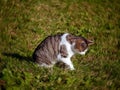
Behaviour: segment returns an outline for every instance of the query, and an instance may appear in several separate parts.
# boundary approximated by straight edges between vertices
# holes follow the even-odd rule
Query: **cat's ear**
[[[87,40],[88,45],[93,45],[95,43],[93,41],[89,40]]]

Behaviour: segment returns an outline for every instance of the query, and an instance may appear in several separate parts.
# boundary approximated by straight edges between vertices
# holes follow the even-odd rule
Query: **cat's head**
[[[93,44],[93,41],[85,39],[86,38],[80,37],[78,38],[76,38],[73,48],[75,52],[80,54],[83,55],[87,52],[89,46]]]
[[[71,38],[70,39],[72,40],[68,40],[71,42],[72,46],[72,50],[76,53],[83,55],[85,55],[85,54],[87,51],[89,46],[93,44],[94,44],[94,42],[85,38],[80,36],[81,37],[70,36]]]

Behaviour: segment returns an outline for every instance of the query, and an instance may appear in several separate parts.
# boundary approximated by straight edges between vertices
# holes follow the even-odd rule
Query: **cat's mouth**
[[[83,50],[85,51],[79,52],[79,54],[84,55],[85,55],[88,49]]]

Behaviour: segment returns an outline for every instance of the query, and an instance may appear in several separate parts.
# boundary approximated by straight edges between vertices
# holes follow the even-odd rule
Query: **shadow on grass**
[[[26,60],[24,61],[33,62],[35,61],[31,58],[33,57],[26,56],[23,56],[17,53],[2,53],[3,55],[9,57],[19,59],[21,61]],[[67,65],[62,62],[58,62],[54,65],[57,67],[64,69],[68,69],[68,65]]]
[[[32,57],[28,56],[23,56],[17,53],[2,53],[3,55],[9,57],[16,58],[22,61],[23,60],[28,61],[32,61],[33,63],[33,61]]]

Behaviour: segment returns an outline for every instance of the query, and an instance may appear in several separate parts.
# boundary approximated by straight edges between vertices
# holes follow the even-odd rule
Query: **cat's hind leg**
[[[42,67],[49,68],[53,67],[53,64],[48,65],[44,63],[38,66]]]

